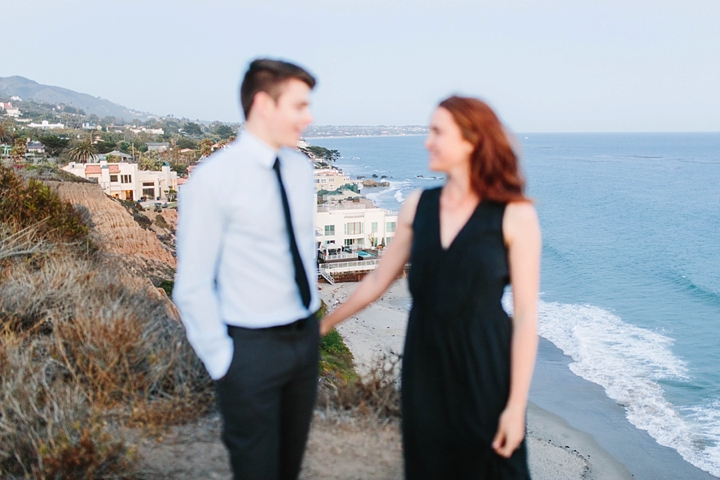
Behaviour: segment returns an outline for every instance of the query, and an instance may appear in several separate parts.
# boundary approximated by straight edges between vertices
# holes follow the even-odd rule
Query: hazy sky
[[[241,121],[236,88],[249,60],[261,55],[289,59],[306,67],[320,79],[312,100],[316,124],[389,125],[426,124],[436,103],[452,92],[482,97],[495,107],[502,119],[516,132],[565,131],[720,131],[720,0],[495,1],[473,0],[264,0],[144,1],[66,0],[4,0],[0,15],[0,76],[21,75],[37,81],[103,97],[130,108],[203,120]]]

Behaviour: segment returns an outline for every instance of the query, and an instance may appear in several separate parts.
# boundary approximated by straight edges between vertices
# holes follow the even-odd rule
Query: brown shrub
[[[0,478],[9,478],[13,475],[40,478],[123,478],[131,475],[132,451],[116,433],[123,424],[143,426],[186,422],[205,412],[212,404],[212,382],[186,340],[184,329],[173,315],[172,304],[147,281],[127,275],[112,258],[99,255],[86,256],[71,248],[44,244],[49,247],[40,253],[2,257],[12,248],[17,251],[31,248],[34,241],[31,236],[9,242],[8,228],[0,229]]]
[[[318,405],[327,409],[333,408],[341,411],[366,415],[376,419],[383,419],[396,418],[400,416],[399,380],[399,369],[401,362],[401,356],[397,354],[388,354],[378,358],[368,374],[353,380],[348,380],[338,377],[323,377],[318,396]]]
[[[31,476],[35,478],[107,478],[111,473],[114,478],[124,478],[120,473],[127,469],[132,453],[113,429],[109,429],[98,419],[80,387],[64,378],[63,368],[50,354],[51,346],[46,338],[31,338],[5,331],[0,337],[0,478],[7,478]]]

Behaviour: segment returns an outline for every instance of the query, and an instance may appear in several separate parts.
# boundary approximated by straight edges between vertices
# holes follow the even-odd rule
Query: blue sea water
[[[530,196],[535,200],[543,232],[543,247],[539,333],[570,357],[569,368],[574,374],[602,387],[607,396],[624,408],[625,416],[636,428],[646,431],[659,444],[676,450],[689,464],[720,477],[720,134],[657,134],[537,134],[517,135],[522,147],[522,162]],[[394,137],[315,139],[309,143],[340,150],[342,157],[336,165],[351,175],[386,175],[391,184],[387,189],[375,189],[367,196],[384,208],[397,211],[408,192],[441,184],[443,180],[427,169],[427,155],[423,146],[424,137]]]

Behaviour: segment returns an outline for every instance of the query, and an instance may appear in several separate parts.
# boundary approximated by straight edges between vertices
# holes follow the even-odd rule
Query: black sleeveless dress
[[[442,247],[440,239],[439,203],[441,188],[424,191],[419,201],[414,219],[409,286],[413,299],[405,343],[402,378],[402,427],[406,477],[410,480],[471,479],[529,479],[525,441],[508,460],[496,454],[491,447],[500,415],[507,403],[510,385],[510,359],[512,323],[500,304],[504,289],[509,281],[509,269],[502,228],[505,204],[482,201],[447,250]]]

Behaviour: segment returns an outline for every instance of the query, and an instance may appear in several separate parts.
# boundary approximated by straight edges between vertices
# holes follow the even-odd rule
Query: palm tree
[[[94,160],[97,156],[95,148],[90,137],[88,139],[79,141],[71,148],[67,152],[69,158],[74,161],[78,162],[85,163],[89,160]]]
[[[4,122],[0,124],[0,144],[7,143],[12,143],[13,137],[10,125]]]
[[[200,147],[200,151],[201,157],[209,157],[212,153],[212,148],[213,144],[212,140],[206,138],[201,141]]]

